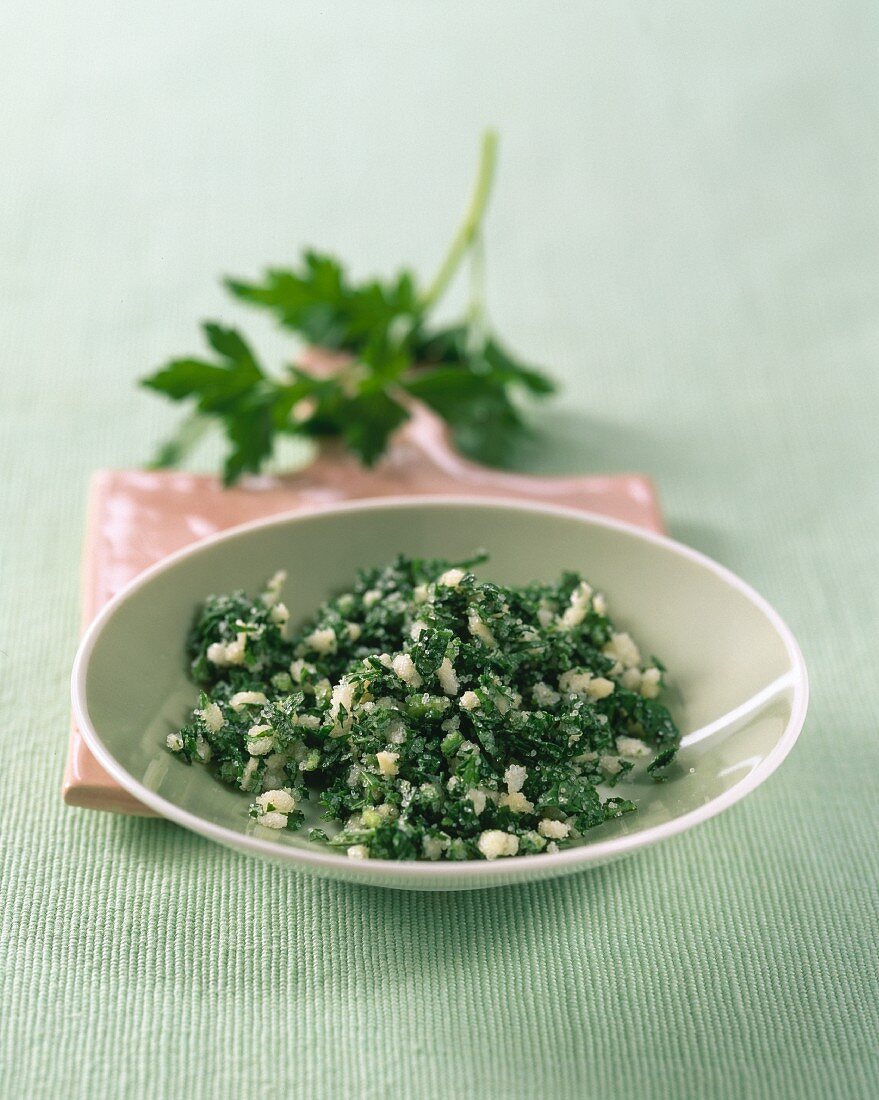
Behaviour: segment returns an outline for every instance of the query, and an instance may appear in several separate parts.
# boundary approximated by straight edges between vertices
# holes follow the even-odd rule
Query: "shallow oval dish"
[[[559,507],[463,498],[406,499],[347,504],[248,524],[204,541],[167,558],[135,579],[105,607],[82,640],[73,671],[73,708],[80,729],[98,760],[124,788],[159,814],[218,842],[303,870],[346,881],[417,890],[468,889],[544,879],[600,865],[687,830],[737,802],[766,779],[789,753],[802,727],[808,700],[807,676],[801,653],[789,629],[766,601],[728,570],[686,546],[625,524]],[[429,862],[358,861],[307,840],[306,831],[278,833],[261,828],[246,815],[251,797],[221,784],[204,767],[186,766],[164,748],[167,732],[182,725],[198,694],[187,678],[184,642],[196,607],[207,595],[243,588],[254,593],[279,567],[289,571],[284,596],[295,620],[306,616],[335,591],[348,585],[360,567],[387,563],[396,553],[457,559],[482,546],[492,555],[481,574],[506,584],[554,578],[564,569],[579,570],[607,595],[614,622],[636,635],[644,652],[662,654],[672,687],[667,701],[683,733],[682,747],[668,782],[654,783],[640,767],[617,791],[637,803],[637,812],[603,824],[569,850],[493,861]]]

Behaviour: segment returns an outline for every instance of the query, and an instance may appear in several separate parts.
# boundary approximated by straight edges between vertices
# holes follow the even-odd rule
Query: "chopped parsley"
[[[464,860],[538,853],[568,846],[596,825],[636,809],[629,799],[605,795],[644,757],[656,778],[671,763],[680,741],[679,729],[660,698],[665,668],[655,659],[645,661],[631,636],[614,628],[604,597],[575,572],[564,572],[558,582],[509,587],[478,579],[472,570],[486,555],[459,563],[399,556],[388,567],[361,570],[351,589],[324,603],[308,621],[287,636],[288,610],[279,598],[285,575],[277,573],[255,600],[241,592],[209,598],[199,611],[187,642],[192,680],[201,688],[199,704],[184,728],[167,736],[168,748],[186,762],[207,764],[220,780],[254,796],[249,813],[264,828],[299,830],[306,823],[302,805],[318,803],[327,828],[311,828],[308,839],[345,850],[350,858]]]

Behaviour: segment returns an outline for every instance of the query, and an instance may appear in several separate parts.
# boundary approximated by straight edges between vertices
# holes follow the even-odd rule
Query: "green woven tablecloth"
[[[879,1095],[877,947],[879,499],[879,16],[871,1],[587,4],[400,2],[69,4],[7,0],[0,15],[0,737],[0,1094],[4,1097],[867,1097]],[[672,533],[731,566],[775,602],[801,640],[813,679],[813,709],[795,753],[762,789],[715,821],[632,860],[559,882],[466,895],[424,896],[346,888],[249,861],[171,825],[65,809],[58,795],[68,730],[67,678],[77,639],[78,572],[87,475],[98,465],[137,465],[172,422],[173,412],[132,385],[168,354],[198,350],[198,318],[244,319],[223,297],[213,277],[287,260],[307,241],[340,251],[362,272],[408,261],[429,274],[466,199],[480,128],[492,121],[502,132],[502,166],[487,237],[490,302],[499,331],[564,381],[564,398],[543,415],[544,439],[520,455],[520,466],[540,471],[647,470],[656,477]],[[279,337],[253,319],[268,355],[281,352]]]

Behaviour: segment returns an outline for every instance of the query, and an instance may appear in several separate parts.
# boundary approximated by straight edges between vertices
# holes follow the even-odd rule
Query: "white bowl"
[[[166,818],[231,847],[303,870],[351,882],[420,890],[468,889],[543,879],[598,866],[685,831],[730,807],[763,782],[789,753],[803,725],[808,699],[807,673],[798,645],[779,615],[760,595],[724,567],[679,543],[618,522],[558,507],[470,498],[405,498],[352,503],[249,524],[210,538],[165,559],[135,579],[105,607],[85,635],[75,661],[72,682],[74,715],[91,750],[111,775],[136,798]],[[580,571],[607,595],[614,620],[666,663],[674,691],[668,702],[684,736],[674,777],[664,783],[630,777],[616,790],[636,803],[638,810],[597,828],[574,847],[557,852],[487,861],[445,862],[358,861],[307,840],[306,831],[275,833],[254,824],[245,812],[251,798],[216,781],[204,767],[184,765],[163,747],[167,731],[182,724],[198,693],[187,678],[183,644],[196,605],[209,594],[243,588],[252,591],[280,567],[290,574],[285,596],[295,619],[305,616],[334,591],[346,586],[359,567],[385,563],[397,553],[460,559],[481,546],[492,555],[482,574],[504,583],[554,578],[565,568]]]

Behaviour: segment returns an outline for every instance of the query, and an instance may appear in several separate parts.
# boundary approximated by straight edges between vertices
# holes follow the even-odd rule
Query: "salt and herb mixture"
[[[168,748],[186,761],[210,765],[219,779],[254,795],[250,816],[269,829],[302,829],[302,802],[316,799],[336,835],[312,828],[308,837],[345,850],[351,859],[488,859],[558,850],[606,820],[636,809],[628,799],[600,796],[597,786],[612,787],[643,757],[657,779],[675,755],[681,737],[660,696],[664,668],[655,658],[645,662],[631,635],[616,631],[604,598],[576,573],[565,572],[557,583],[507,587],[478,579],[469,569],[485,559],[484,554],[463,563],[399,557],[387,567],[363,570],[350,590],[325,603],[304,626],[286,638],[288,611],[280,599],[284,573],[276,574],[256,601],[241,592],[209,598],[198,614],[188,642],[192,676],[203,691],[190,723],[168,737]]]

